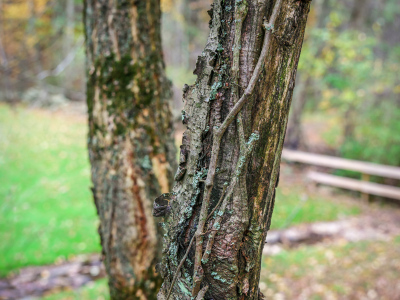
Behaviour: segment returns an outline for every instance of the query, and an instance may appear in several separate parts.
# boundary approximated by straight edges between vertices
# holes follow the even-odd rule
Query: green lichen
[[[148,155],[146,155],[141,162],[141,165],[143,169],[147,169],[150,170],[152,169],[152,165],[150,159]]]
[[[191,293],[181,281],[180,282],[179,280],[178,285],[182,292],[186,295],[191,296]]]
[[[217,82],[216,82],[212,85],[210,95],[210,100],[214,100],[216,96],[217,90],[222,87],[222,83],[219,81]]]

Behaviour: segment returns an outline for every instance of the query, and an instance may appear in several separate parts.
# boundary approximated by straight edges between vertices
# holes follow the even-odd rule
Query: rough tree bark
[[[175,177],[175,185],[172,193],[168,195],[169,202],[156,200],[154,206],[158,213],[163,207],[165,216],[164,255],[160,270],[164,278],[164,283],[158,295],[160,299],[261,299],[261,294],[258,288],[262,250],[274,207],[275,189],[278,183],[280,159],[297,67],[310,3],[306,1],[286,0],[215,0],[211,11],[211,29],[205,49],[199,58],[194,73],[198,76],[195,84],[184,88],[185,107],[182,113],[182,119],[187,128],[183,136],[178,170]]]
[[[161,237],[157,237],[160,232],[152,215],[152,202],[157,195],[170,191],[176,166],[175,161],[176,152],[173,139],[172,118],[168,102],[170,96],[170,83],[165,76],[160,33],[160,0],[137,1],[125,0],[85,0],[84,19],[86,39],[87,67],[87,99],[89,118],[89,133],[88,144],[93,186],[93,194],[100,221],[99,230],[105,265],[109,278],[109,286],[112,299],[154,299],[161,284],[161,277],[155,269],[155,263],[161,252]]]
[[[211,28],[206,47],[198,60],[195,71],[197,78],[195,85],[184,87],[185,108],[182,112],[182,119],[187,128],[183,136],[178,170],[175,177],[176,182],[173,191],[169,196],[169,205],[165,207],[165,221],[164,256],[160,269],[165,281],[159,293],[159,299],[204,299],[261,299],[258,288],[262,250],[274,207],[275,189],[278,183],[280,159],[297,67],[310,5],[309,1],[275,0],[215,0],[211,11]],[[155,201],[154,208],[159,208],[160,201]]]

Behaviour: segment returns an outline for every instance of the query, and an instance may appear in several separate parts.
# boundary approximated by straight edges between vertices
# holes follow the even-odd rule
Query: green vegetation
[[[336,123],[331,125],[332,131],[324,133],[323,137],[327,142],[341,157],[396,166],[400,166],[400,139],[399,135],[400,125],[398,121],[400,117],[399,103],[400,83],[398,74],[400,70],[400,44],[387,32],[399,30],[393,19],[400,14],[400,8],[394,0],[387,0],[382,6],[381,11],[373,10],[364,15],[362,21],[356,25],[354,14],[345,3],[332,2],[326,5],[331,5],[325,16],[320,14],[307,27],[306,36],[299,63],[299,79],[309,76],[313,83],[307,94],[305,118],[309,118],[312,113],[332,119]],[[339,173],[346,176],[360,177],[360,174],[353,174],[348,171]],[[356,3],[352,9],[357,9]]]
[[[304,194],[304,188],[303,190],[298,187],[291,186],[291,187],[282,186],[277,188],[274,212],[273,213],[271,225],[271,229],[280,229],[288,227],[295,224],[308,223],[319,221],[330,221],[347,216],[360,214],[360,209],[357,205],[339,201],[338,199],[333,200],[328,198],[322,198],[321,196]]]
[[[387,241],[367,241],[354,243],[322,244],[315,246],[305,246],[292,250],[284,250],[272,257],[263,257],[260,288],[268,300],[280,293],[283,299],[371,299],[370,294],[379,295],[378,299],[395,299],[400,269],[400,238]]]
[[[400,110],[389,103],[382,103],[379,110],[373,110],[366,112],[362,115],[361,114],[359,124],[355,129],[354,137],[346,139],[340,150],[343,157],[396,166],[400,166],[400,135],[398,134],[400,131]]]
[[[58,293],[52,294],[48,296],[42,297],[42,300],[79,300],[83,299],[88,300],[102,300],[109,299],[109,292],[107,283],[107,279],[102,279],[95,282],[89,284],[79,289],[60,292]]]
[[[98,252],[100,248],[98,236],[96,232],[97,218],[94,206],[91,199],[89,166],[86,149],[86,126],[84,119],[47,112],[25,110],[19,107],[12,109],[4,105],[0,105],[0,226],[0,275],[4,276],[9,272],[25,266],[49,264],[76,254]]]
[[[61,259],[65,259],[73,255],[100,251],[99,239],[96,231],[97,218],[90,191],[90,175],[86,147],[86,123],[83,116],[69,116],[65,114],[34,110],[29,110],[19,107],[13,109],[3,104],[0,108],[0,209],[2,216],[0,220],[0,254],[3,258],[0,262],[0,276],[4,276],[9,272],[25,266],[49,264]],[[280,228],[293,224],[323,220],[333,220],[344,215],[358,214],[359,209],[355,206],[310,195],[304,202],[300,189],[278,188],[275,211],[272,222],[272,228]]]
[[[400,237],[387,241],[373,241],[352,243],[322,244],[315,246],[303,246],[299,248],[290,250],[283,250],[277,255],[264,257],[262,263],[260,287],[267,299],[299,299],[300,294],[306,299],[368,299],[368,295],[379,295],[379,299],[395,299],[398,276],[400,269]],[[100,280],[95,283],[74,291],[56,293],[43,300],[102,299],[108,299],[106,280]]]

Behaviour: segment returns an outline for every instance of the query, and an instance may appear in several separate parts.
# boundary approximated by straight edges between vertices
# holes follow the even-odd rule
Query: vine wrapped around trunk
[[[258,287],[262,252],[267,231],[270,225],[275,198],[275,189],[278,183],[280,158],[305,27],[310,5],[309,1],[279,0],[215,0],[209,13],[212,17],[207,45],[198,59],[194,73],[198,76],[195,84],[185,88],[183,96],[185,103],[182,119],[187,128],[183,135],[180,157],[180,165],[175,177],[176,181],[168,207],[165,211],[163,261],[160,268],[165,281],[158,295],[160,299],[261,299]]]
[[[165,75],[161,48],[160,25],[161,12],[159,0],[138,1],[122,0],[103,1],[99,0],[85,0],[84,19],[86,39],[87,67],[87,99],[89,119],[89,134],[88,143],[93,185],[93,193],[100,221],[99,231],[112,299],[155,299],[162,280],[155,268],[156,262],[161,260],[161,231],[153,218],[151,209],[153,199],[161,193],[168,192],[172,187],[176,150],[174,145],[172,119],[168,102],[170,98],[170,84]]]

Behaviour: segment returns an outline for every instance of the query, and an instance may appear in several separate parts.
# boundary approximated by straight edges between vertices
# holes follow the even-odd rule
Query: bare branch
[[[77,44],[73,50],[74,51],[69,52],[65,58],[60,62],[60,64],[56,66],[57,67],[52,70],[45,70],[40,72],[36,76],[38,80],[42,80],[50,76],[56,76],[58,75],[65,70],[65,68],[69,66],[71,64],[75,57],[78,51],[82,46],[84,42],[82,38]]]

